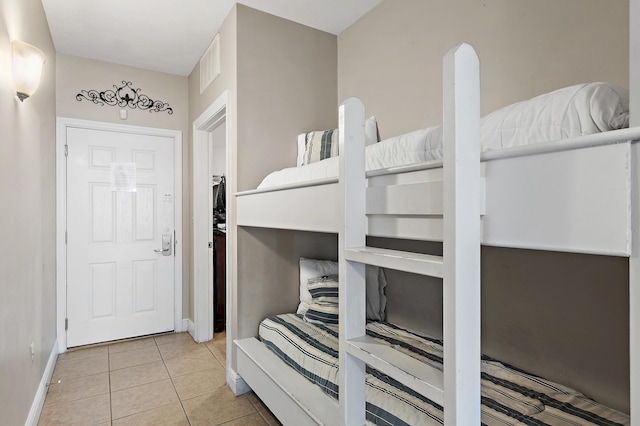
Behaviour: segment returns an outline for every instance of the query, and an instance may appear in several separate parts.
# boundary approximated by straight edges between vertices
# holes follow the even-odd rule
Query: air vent
[[[204,91],[220,73],[220,36],[218,32],[212,42],[203,55],[200,61],[200,93],[201,95]]]

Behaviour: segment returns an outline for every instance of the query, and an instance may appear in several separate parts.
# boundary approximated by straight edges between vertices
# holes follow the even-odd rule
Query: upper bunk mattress
[[[604,406],[567,387],[512,369],[493,359],[484,356],[481,362],[482,388],[482,423],[489,425],[519,425],[523,424],[568,426],[611,425],[630,425],[629,416]],[[263,320],[259,328],[259,336],[266,346],[298,372],[321,387],[325,392],[334,397],[338,396],[338,326],[316,325],[304,321],[301,315],[293,314],[284,314]],[[442,407],[376,370],[367,367],[366,384],[366,412],[367,424],[384,425],[443,425]],[[372,322],[367,325],[367,335],[382,340],[408,355],[442,370],[442,342],[387,323]]]
[[[496,111],[482,118],[480,133],[482,150],[486,151],[560,140],[629,127],[629,90],[605,83],[589,83],[572,86],[541,95],[529,100],[513,104]],[[442,125],[416,131],[387,139],[366,147],[366,171],[376,170],[442,159],[443,147]],[[299,183],[339,176],[339,160],[337,156],[303,166],[286,168],[272,173],[265,177],[257,189],[263,189],[283,185]]]

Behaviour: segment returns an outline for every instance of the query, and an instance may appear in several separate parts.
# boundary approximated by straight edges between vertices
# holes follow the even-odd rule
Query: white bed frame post
[[[640,142],[631,143],[631,185],[631,215],[632,219],[631,230],[631,255],[629,259],[629,330],[630,382],[630,408],[631,426],[640,426],[640,420],[640,295],[640,169]]]
[[[632,147],[631,218],[632,216],[631,255],[629,261],[629,328],[630,336],[629,340],[630,354],[630,406],[631,426],[640,426],[640,273],[640,169],[640,148],[639,143],[634,143]],[[630,108],[630,127],[640,127],[640,0],[629,0],[629,64]]]
[[[481,420],[480,399],[480,358],[481,354],[480,329],[480,107],[479,60],[473,48],[467,44],[462,44],[447,52],[444,58],[443,116],[444,152],[444,285],[443,296],[444,350],[444,425],[479,425]]]
[[[364,132],[365,110],[363,103],[358,99],[349,97],[339,108],[340,189],[343,221],[343,226],[339,233],[339,278],[340,282],[339,295],[340,304],[339,313],[340,318],[339,365],[340,389],[339,400],[342,419],[345,425],[365,425],[365,363],[347,353],[345,342],[349,339],[357,338],[365,335],[366,316],[365,295],[365,264],[347,261],[344,256],[344,247],[361,247],[366,245],[365,196],[365,147]]]
[[[629,0],[629,64],[630,68],[629,73],[630,101],[630,127],[636,127],[640,126],[640,0]]]

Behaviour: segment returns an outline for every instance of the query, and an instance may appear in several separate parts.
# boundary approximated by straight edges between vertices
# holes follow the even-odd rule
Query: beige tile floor
[[[253,393],[236,397],[226,385],[225,360],[225,333],[218,333],[212,341],[200,344],[195,343],[188,333],[164,335],[72,350],[59,355],[38,425],[199,425],[262,426],[281,425]]]

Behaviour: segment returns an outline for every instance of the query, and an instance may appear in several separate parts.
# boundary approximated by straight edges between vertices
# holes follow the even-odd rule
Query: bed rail
[[[369,365],[443,406],[445,425],[468,425],[480,423],[480,230],[481,196],[479,127],[479,64],[477,55],[471,46],[463,44],[449,51],[444,58],[444,159],[443,191],[437,192],[444,201],[444,257],[366,247],[366,226],[367,197],[364,154],[364,107],[358,99],[349,99],[340,106],[340,185],[343,225],[339,233],[340,251],[340,407],[343,425],[365,424],[365,365]],[[444,279],[444,372],[420,362],[390,347],[365,336],[365,263]]]

